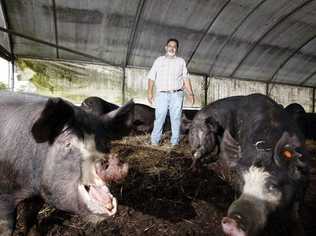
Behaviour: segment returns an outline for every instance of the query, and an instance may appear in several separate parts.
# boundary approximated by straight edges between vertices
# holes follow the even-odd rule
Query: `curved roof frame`
[[[10,52],[5,48],[0,45],[0,55],[9,60],[13,60],[16,56],[14,51],[12,35],[20,37],[56,48],[56,58],[60,59],[59,50],[63,50],[75,54],[109,65],[116,66],[125,67],[129,66],[130,57],[135,46],[136,37],[139,32],[139,22],[143,15],[143,12],[145,8],[146,0],[139,0],[132,28],[130,30],[125,58],[123,60],[123,64],[116,65],[102,58],[65,47],[59,45],[59,39],[57,18],[56,5],[56,0],[52,0],[52,6],[54,25],[55,43],[52,43],[45,40],[29,36],[13,30],[10,25],[7,9],[7,5],[5,0],[1,0],[1,5],[4,16],[6,28],[0,26],[0,31],[8,33]],[[294,8],[290,12],[283,16],[278,20],[254,42],[241,59],[228,77],[233,78],[237,78],[235,75],[239,69],[244,63],[249,56],[272,31],[283,22],[296,12],[304,8],[315,0],[307,0]],[[262,0],[254,6],[252,10],[246,14],[217,50],[215,54],[215,58],[210,65],[208,74],[204,74],[202,75],[212,76],[214,68],[221,54],[226,46],[234,37],[237,32],[248,18],[256,12],[267,0]],[[209,23],[198,40],[187,60],[187,64],[189,64],[196,53],[198,49],[210,30],[224,10],[232,1],[230,0],[226,0],[224,4],[220,8],[214,17],[212,17]],[[264,82],[274,84],[278,74],[287,64],[297,54],[307,45],[315,40],[316,35],[314,35],[305,41],[297,48],[286,57],[273,73],[269,80]],[[304,86],[309,80],[315,76],[316,71],[313,71],[303,79],[299,86]]]
[[[18,36],[19,37],[42,44],[52,47],[56,48],[57,49],[62,50],[79,55],[93,60],[99,61],[105,64],[113,66],[121,66],[119,65],[114,65],[105,60],[101,58],[90,55],[85,53],[79,52],[75,50],[70,49],[66,47],[57,45],[44,40],[29,36],[16,32],[12,30],[6,29],[2,27],[0,27],[0,31],[8,33],[10,35]]]
[[[138,27],[140,19],[143,13],[144,5],[145,7],[146,0],[140,0],[138,4],[137,11],[135,18],[133,27],[130,34],[127,50],[124,66],[125,67],[126,67],[129,61],[132,50],[134,46],[135,39],[137,34]]]
[[[292,58],[303,48],[311,42],[316,39],[316,34],[314,35],[303,43],[303,44],[289,55],[279,66],[276,70],[271,77],[271,79],[267,82],[272,82],[276,77],[278,73],[291,59]],[[305,83],[300,83],[300,85],[302,85]],[[303,82],[305,80],[304,78]]]
[[[216,17],[213,17],[208,26],[205,30],[201,37],[197,43],[192,53],[189,57],[187,61],[187,65],[189,65],[192,59],[200,45],[203,40],[207,35],[209,31],[215,22],[216,20],[226,7],[231,1],[232,0],[227,0],[223,6],[220,9],[215,16]]]
[[[212,63],[209,70],[209,72],[210,76],[213,72],[214,67],[221,53],[227,44],[227,43],[231,41],[235,34],[240,28],[247,19],[258,9],[259,9],[262,4],[268,0],[263,0],[257,4],[242,20],[235,28],[233,31],[225,41],[216,53],[215,58]]]
[[[300,86],[305,86],[303,85],[316,75],[316,70],[314,70],[311,74],[303,79],[303,80],[300,84]]]
[[[303,8],[310,3],[314,1],[315,0],[309,0],[296,7],[291,11],[282,17],[259,38],[248,51],[245,55],[237,65],[233,71],[230,76],[234,76],[238,70],[239,69],[250,54],[261,42],[270,32],[283,22],[290,16],[297,12],[298,11]]]

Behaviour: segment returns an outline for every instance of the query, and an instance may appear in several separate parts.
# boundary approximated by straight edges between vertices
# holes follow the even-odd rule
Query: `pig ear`
[[[218,122],[212,117],[208,117],[205,121],[205,123],[209,129],[211,131],[209,132],[217,133],[218,133],[218,132],[220,128],[220,126]]]
[[[192,119],[191,121],[183,112],[183,114],[181,122],[181,127],[183,130],[184,131],[188,131],[191,127],[192,123]]]
[[[114,110],[104,115],[103,115],[102,119],[105,121],[120,121],[124,120],[128,118],[132,115],[133,115],[134,107],[135,104],[132,99],[128,101],[128,102],[117,109]]]
[[[34,138],[38,143],[49,141],[51,144],[56,137],[60,132],[63,128],[66,122],[70,120],[74,115],[74,111],[72,106],[68,103],[59,98],[50,98],[47,102],[45,106],[38,119],[37,119],[32,127],[31,131]]]
[[[103,118],[101,118],[110,128],[108,135],[113,138],[120,138],[129,134],[130,130],[131,130],[134,119],[134,107],[135,103],[131,100],[125,104],[117,109],[106,114],[101,117]]]
[[[230,132],[226,129],[224,132],[223,138],[221,142],[220,148],[222,157],[230,167],[232,167],[236,165],[241,156],[240,146],[238,142],[231,136]]]
[[[300,141],[296,135],[291,136],[286,132],[284,132],[275,147],[274,158],[276,164],[280,167],[286,167],[288,170],[290,178],[297,179],[305,178],[308,174],[308,161],[309,157],[308,153],[304,148],[300,146]]]
[[[299,160],[302,155],[302,154],[296,151],[296,147],[300,147],[300,143],[296,135],[290,136],[288,132],[284,132],[279,140],[276,145],[274,151],[274,159],[275,163],[279,166],[287,166],[292,162],[299,161]]]

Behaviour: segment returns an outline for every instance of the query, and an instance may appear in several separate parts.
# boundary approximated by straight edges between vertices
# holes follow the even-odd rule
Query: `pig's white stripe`
[[[82,171],[81,176],[81,180],[82,184],[88,185],[93,184],[100,186],[104,185],[104,181],[96,174],[95,166],[95,162],[104,158],[104,153],[99,152],[96,148],[95,137],[94,135],[89,135],[85,134],[84,139],[83,141],[78,139],[74,139],[73,141],[73,145],[79,149],[82,155],[81,156],[82,160],[81,167]]]
[[[276,189],[272,190],[274,191],[269,191],[269,190],[266,185],[267,181],[267,180],[270,176],[270,174],[262,169],[263,168],[258,168],[253,166],[249,168],[249,170],[245,172],[243,176],[245,184],[244,185],[242,195],[245,196],[251,196],[259,200],[261,200],[267,203],[271,206],[274,206],[279,205],[280,200],[282,195],[281,192]]]
[[[96,150],[95,136],[93,135],[89,135],[85,134],[83,142],[82,140],[75,140],[75,141],[74,145],[78,147],[83,155],[83,160],[88,159],[92,160],[101,159],[104,155],[104,154]]]

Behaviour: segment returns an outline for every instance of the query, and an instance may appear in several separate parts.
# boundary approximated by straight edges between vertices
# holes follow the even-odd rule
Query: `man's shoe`
[[[154,143],[150,141],[146,142],[146,145],[158,147],[159,145],[159,143]]]
[[[176,150],[174,149],[178,148],[179,145],[177,144],[170,144],[168,147],[169,150]]]

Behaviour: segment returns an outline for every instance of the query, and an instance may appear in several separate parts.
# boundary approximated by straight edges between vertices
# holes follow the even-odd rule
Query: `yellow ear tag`
[[[293,158],[294,157],[293,152],[289,151],[291,150],[283,149],[282,151],[282,155],[285,159],[289,160]]]

